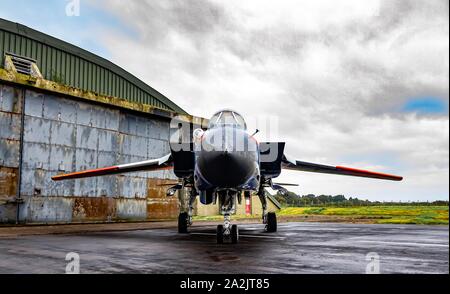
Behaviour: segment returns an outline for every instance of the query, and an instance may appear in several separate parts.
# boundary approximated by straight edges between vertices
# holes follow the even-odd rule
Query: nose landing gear
[[[217,227],[217,243],[222,245],[225,241],[229,241],[232,244],[237,244],[239,240],[239,230],[237,225],[231,225],[231,215],[236,212],[236,199],[238,196],[238,191],[229,190],[225,190],[218,193],[220,207],[220,211],[224,216],[224,224]]]
[[[231,225],[230,220],[230,215],[225,215],[224,220],[224,225],[218,225],[217,230],[217,244],[223,244],[225,240],[229,240],[232,244],[237,244],[239,240],[239,230],[237,225]]]

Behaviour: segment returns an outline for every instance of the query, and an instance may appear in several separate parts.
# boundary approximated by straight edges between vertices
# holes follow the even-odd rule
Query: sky
[[[74,44],[110,60],[132,73],[165,95],[191,114],[207,118],[220,109],[232,108],[246,116],[251,130],[261,129],[258,140],[286,141],[288,155],[299,160],[334,165],[341,165],[402,175],[406,178],[402,183],[285,171],[278,181],[300,184],[292,191],[302,194],[344,195],[363,199],[387,201],[420,201],[449,200],[449,0],[367,0],[303,0],[226,0],[170,0],[69,0],[1,0],[0,17],[26,25]],[[79,2],[79,11],[72,9]]]

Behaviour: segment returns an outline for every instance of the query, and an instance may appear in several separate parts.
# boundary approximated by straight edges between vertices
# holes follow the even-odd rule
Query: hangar
[[[180,206],[185,204],[176,198],[167,198],[164,185],[177,180],[171,171],[148,172],[56,183],[51,181],[51,177],[60,173],[126,163],[161,157],[169,153],[170,119],[179,115],[194,125],[202,125],[202,119],[189,114],[162,94],[112,62],[65,42],[19,24],[0,19],[0,223],[62,223],[118,221],[137,221],[176,218]],[[215,209],[209,210],[198,204],[196,210],[199,215],[215,214]],[[256,205],[250,212],[258,214]],[[245,204],[238,210],[245,213]]]

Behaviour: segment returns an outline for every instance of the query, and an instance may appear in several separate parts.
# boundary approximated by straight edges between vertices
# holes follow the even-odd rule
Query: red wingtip
[[[401,181],[404,179],[403,177],[394,175],[376,172],[372,172],[370,171],[357,169],[339,166],[335,167],[339,170],[345,171],[363,176],[365,175],[367,176],[376,177],[382,179],[397,181]]]
[[[77,179],[105,175],[111,172],[119,170],[119,167],[115,166],[112,167],[104,168],[79,172],[75,172],[73,173],[60,175],[52,177],[53,182],[54,181],[59,181],[73,179]]]

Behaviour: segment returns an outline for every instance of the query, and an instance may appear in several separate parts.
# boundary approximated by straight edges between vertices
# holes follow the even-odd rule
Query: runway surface
[[[320,274],[347,273],[362,274],[379,270],[381,274],[396,273],[449,273],[449,228],[444,226],[375,225],[316,223],[288,223],[279,225],[279,232],[275,234],[264,234],[262,225],[240,225],[241,241],[236,245],[227,244],[217,245],[215,239],[215,227],[193,227],[190,235],[181,235],[171,228],[136,231],[88,233],[82,234],[11,237],[0,239],[0,274],[31,273],[65,273],[67,262],[66,255],[72,251],[80,255],[80,273],[172,273],[183,274],[214,273],[247,274],[251,273],[272,274]]]

